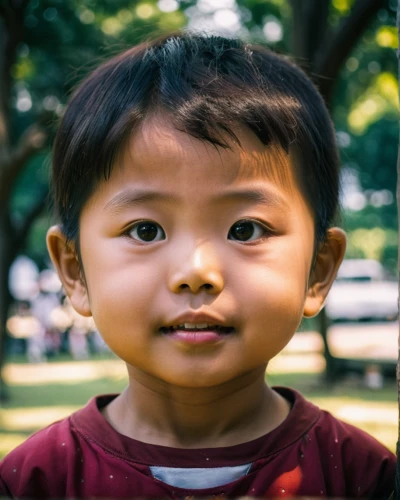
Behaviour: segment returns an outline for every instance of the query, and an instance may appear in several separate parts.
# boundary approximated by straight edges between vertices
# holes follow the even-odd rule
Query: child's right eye
[[[157,223],[150,221],[139,221],[129,228],[126,234],[133,239],[138,241],[145,242],[151,242],[160,241],[165,239],[165,234],[162,228]]]

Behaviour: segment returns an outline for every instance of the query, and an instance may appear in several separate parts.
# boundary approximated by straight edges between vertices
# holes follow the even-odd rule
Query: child
[[[72,305],[80,315],[92,316],[107,345],[126,363],[130,382],[122,394],[95,397],[85,408],[39,432],[7,456],[0,466],[0,493],[17,497],[140,497],[241,496],[284,497],[291,496],[388,498],[394,486],[395,457],[383,446],[363,432],[318,409],[293,389],[268,387],[265,382],[265,368],[292,338],[303,316],[315,316],[322,307],[345,251],[345,233],[332,226],[338,199],[338,155],[332,126],[322,99],[305,75],[296,66],[264,48],[213,36],[179,34],[137,46],[107,62],[90,75],[72,97],[60,127],[54,149],[53,174],[54,199],[61,225],[48,230],[48,249]]]

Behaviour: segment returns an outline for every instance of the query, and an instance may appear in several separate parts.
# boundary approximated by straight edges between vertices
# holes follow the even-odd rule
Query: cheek
[[[152,305],[160,288],[160,273],[155,264],[142,259],[140,265],[136,262],[126,259],[119,259],[117,255],[105,259],[97,254],[92,255],[85,268],[90,307],[95,321],[100,330],[102,324],[106,328],[126,325],[131,327],[141,321],[148,320],[148,312],[151,311]]]
[[[283,342],[283,346],[288,342],[300,323],[302,317],[305,298],[305,290],[307,278],[303,268],[298,266],[291,266],[289,263],[282,268],[277,264],[266,269],[259,268],[250,278],[243,298],[247,304],[245,315],[248,322],[260,331],[266,342]]]

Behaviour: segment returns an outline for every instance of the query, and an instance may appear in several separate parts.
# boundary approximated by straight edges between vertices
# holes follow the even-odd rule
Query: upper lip
[[[195,324],[203,324],[223,326],[227,327],[232,325],[228,325],[219,315],[204,313],[198,313],[191,311],[183,313],[167,322],[164,326],[168,327],[182,325],[186,323]]]

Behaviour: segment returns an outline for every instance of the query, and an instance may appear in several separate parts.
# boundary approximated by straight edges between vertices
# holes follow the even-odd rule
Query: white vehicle
[[[398,315],[398,283],[390,279],[383,267],[380,263],[374,260],[362,259],[348,259],[343,261],[326,302],[326,310],[328,317],[334,321],[377,320],[395,320]]]

